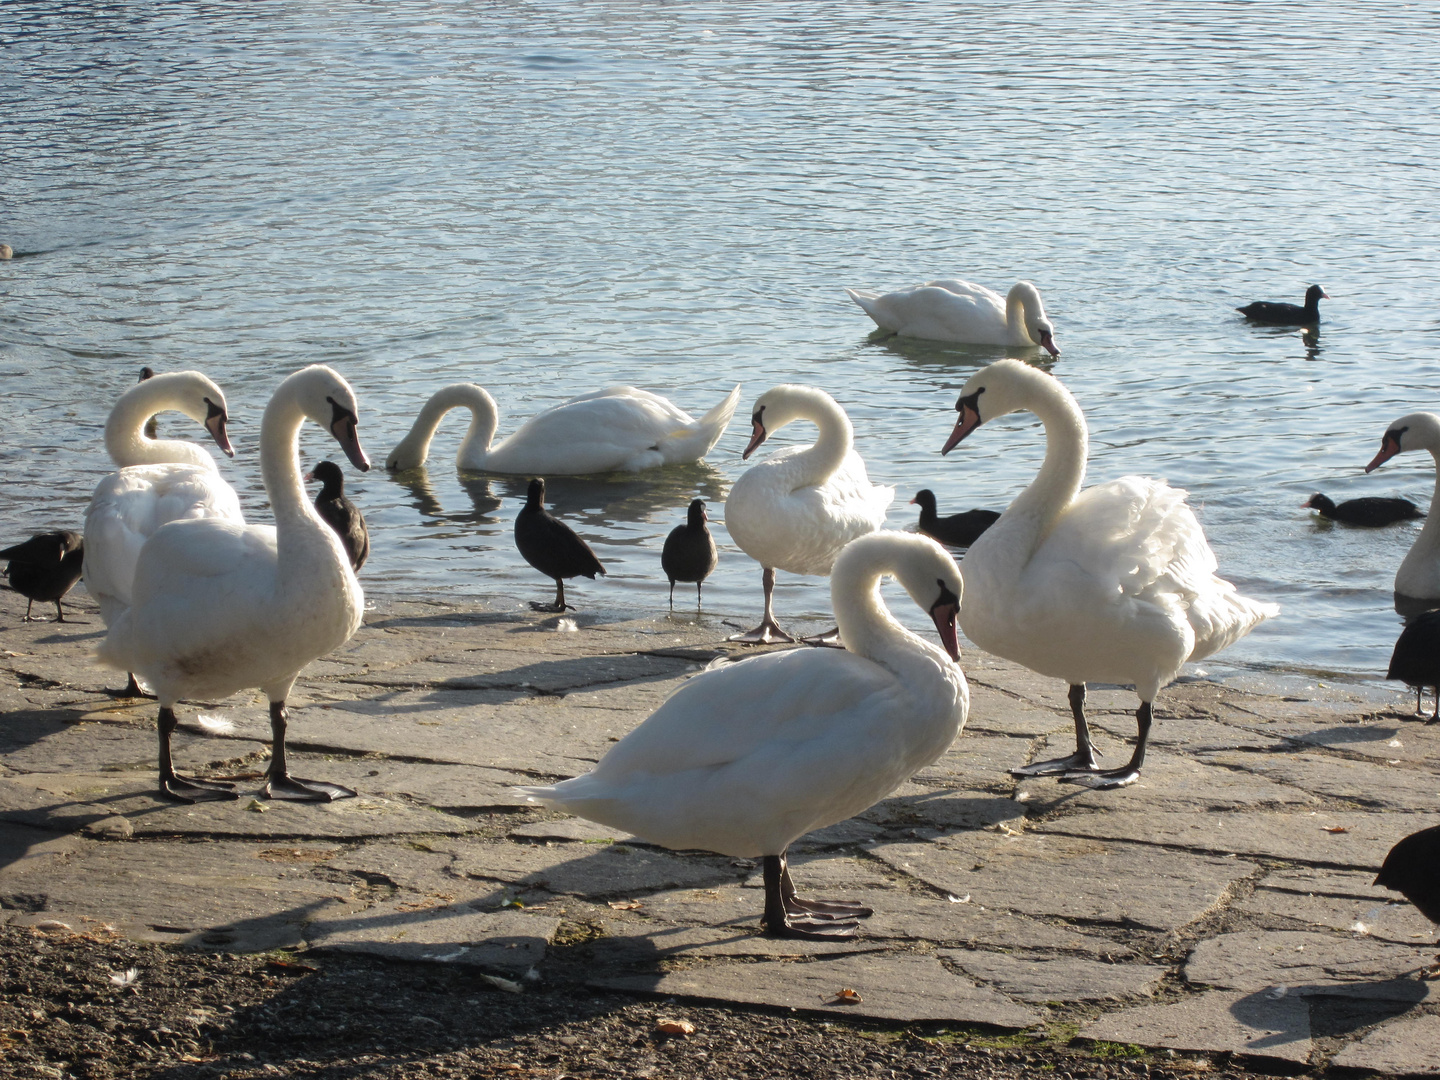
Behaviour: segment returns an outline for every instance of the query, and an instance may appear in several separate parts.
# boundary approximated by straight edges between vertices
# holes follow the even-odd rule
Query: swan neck
[[[895,572],[889,558],[879,557],[836,565],[831,578],[832,604],[841,638],[847,650],[893,670],[905,666],[908,659],[924,648],[923,641],[900,624],[885,605],[880,592],[881,579],[885,574]]]
[[[185,463],[215,469],[214,459],[200,446],[185,440],[149,438],[144,431],[145,422],[161,411],[178,410],[179,404],[168,396],[133,390],[120,398],[112,409],[106,423],[104,437],[107,454],[118,467],[172,463]]]
[[[1421,565],[1429,566],[1440,552],[1440,513],[1433,509],[1440,504],[1435,501],[1440,498],[1440,447],[1429,448],[1436,465],[1436,479],[1431,504],[1431,511],[1427,514],[1420,533],[1402,564]]]
[[[305,519],[319,520],[304,491],[299,458],[299,434],[306,417],[298,401],[291,395],[276,395],[268,404],[261,422],[259,455],[263,482],[275,518],[277,534],[284,534],[287,525]]]
[[[814,444],[792,458],[800,472],[800,485],[821,484],[830,478],[842,465],[853,446],[853,427],[844,410],[827,395],[817,394],[805,402],[800,417],[815,423],[819,431]]]
[[[422,460],[428,455],[430,444],[445,415],[455,408],[467,408],[471,414],[470,423],[457,451],[456,460],[461,467],[472,467],[489,453],[498,422],[498,410],[494,399],[479,386],[458,385],[441,389],[425,403],[401,445],[411,450]]]

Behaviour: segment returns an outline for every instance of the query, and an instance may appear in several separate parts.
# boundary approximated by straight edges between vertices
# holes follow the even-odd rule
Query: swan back
[[[757,398],[752,414],[752,437],[743,455],[748,458],[773,432],[798,419],[815,423],[820,431],[814,445],[782,449],[748,469],[734,484],[727,500],[725,522],[733,540],[763,566],[810,574],[828,574],[840,549],[852,539],[881,528],[895,489],[870,483],[863,460],[853,450],[851,424],[843,409],[823,389],[783,383]]]
[[[430,444],[443,418],[450,410],[463,407],[469,409],[472,415],[470,425],[457,450],[457,468],[484,468],[483,464],[498,424],[498,408],[494,399],[485,389],[475,384],[457,383],[442,388],[434,393],[421,409],[408,433],[387,456],[385,466],[388,471],[401,471],[417,468],[427,461]]]
[[[937,623],[952,617],[961,579],[953,561],[934,542],[893,531],[862,538],[847,548],[832,579],[832,594],[848,649],[795,650],[762,655],[696,675],[607,753],[591,773],[550,787],[526,789],[534,799],[674,848],[698,848],[743,857],[779,854],[799,836],[862,812],[945,751],[962,729],[968,709],[968,689],[961,669],[943,652],[900,627],[880,601],[877,590],[881,573],[894,573]]]
[[[1042,346],[1056,356],[1060,352],[1053,340],[1053,326],[1044,313],[1038,290],[1030,282],[1018,282],[1005,298],[984,286],[958,279],[935,279],[924,284],[886,293],[853,289],[845,291],[882,328],[902,335],[928,339],[978,345]]]
[[[118,467],[167,463],[178,463],[216,470],[214,459],[200,446],[186,440],[163,440],[149,437],[145,432],[145,423],[158,412],[179,411],[204,426],[224,454],[234,457],[227,433],[228,412],[224,395],[213,381],[195,370],[153,375],[129,388],[117,401],[108,418],[105,429],[106,451]]]

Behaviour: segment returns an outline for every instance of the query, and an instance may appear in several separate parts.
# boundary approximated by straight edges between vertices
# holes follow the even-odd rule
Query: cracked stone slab
[[[393,835],[439,833],[461,834],[473,831],[470,822],[440,812],[363,792],[370,765],[349,761],[306,762],[306,755],[291,755],[298,774],[314,775],[362,789],[360,796],[323,804],[258,799],[263,779],[257,775],[235,780],[240,799],[191,804],[176,804],[157,797],[153,778],[121,773],[73,777],[73,790],[67,790],[67,778],[52,775],[43,779],[43,788],[25,777],[0,781],[0,818],[60,832],[78,831],[116,817],[128,820],[134,838],[252,837],[277,839],[289,837],[340,839]]]
[[[1383,895],[1372,895],[1366,899],[1309,894],[1280,889],[1257,888],[1253,896],[1237,901],[1233,906],[1234,910],[1259,915],[1276,915],[1294,919],[1319,927],[1365,935],[1388,941],[1418,944],[1434,942],[1437,929],[1406,901],[1387,900]]]
[[[1308,1006],[1303,998],[1291,994],[1274,998],[1262,993],[1215,990],[1183,999],[1177,1003],[1151,1005],[1111,1012],[1080,1029],[1080,1038],[1192,1052],[1225,1052],[1297,1063],[1308,1063],[1313,1049]]]
[[[1350,867],[1379,867],[1392,845],[1408,833],[1440,823],[1440,815],[1419,813],[1403,814],[1366,813],[1357,811],[1227,812],[1198,817],[1190,812],[1156,810],[1073,814],[1035,825],[1036,832],[1102,839],[1120,839],[1200,851]]]
[[[729,883],[748,872],[721,855],[678,855],[667,851],[624,844],[564,844],[549,846],[504,843],[468,846],[460,850],[454,867],[457,873],[480,880],[499,881],[520,889],[542,888],[551,892],[588,897],[627,897],[679,887],[694,888]]]
[[[1359,1041],[1342,1049],[1330,1063],[1335,1067],[1364,1069],[1380,1073],[1423,1076],[1440,1076],[1440,1015],[1429,1014],[1401,1017],[1381,1025]]]
[[[1318,753],[1270,753],[1264,754],[1221,752],[1206,756],[1206,761],[1244,771],[1327,798],[1349,800],[1362,806],[1407,812],[1415,808],[1440,803],[1440,781],[1432,770],[1403,767],[1400,763],[1393,765],[1383,761],[1359,760]]]
[[[1313,722],[1276,723],[1268,731],[1295,743],[1341,751],[1383,761],[1398,761],[1417,764],[1440,765],[1440,732],[1415,722],[1406,722],[1384,717],[1317,728]]]
[[[157,742],[153,705],[141,715],[130,706],[112,707],[103,712],[73,710],[60,714],[6,713],[3,728],[5,744],[0,747],[10,768],[26,772],[98,773],[113,769],[156,770]],[[177,771],[202,770],[210,761],[230,760],[267,749],[269,741],[268,719],[263,739],[217,739],[204,734],[195,722],[193,710],[181,710],[181,725],[171,741]],[[228,717],[236,710],[207,709],[203,711]]]
[[[1007,770],[1023,761],[1029,752],[1032,740],[1024,737],[978,733],[967,724],[966,729],[941,758],[918,771],[911,779],[921,785],[957,788],[972,792],[978,788],[1002,792],[1008,797],[1014,783]],[[972,698],[971,715],[976,711]]]
[[[830,1015],[906,1021],[928,1020],[986,1024],[1013,1029],[1024,1029],[1041,1021],[1042,1014],[955,974],[934,957],[900,954],[871,953],[859,956],[817,957],[807,961],[774,960],[752,964],[715,961],[681,971],[642,975],[604,976],[589,980],[589,985],[602,989],[677,996],[799,1010]],[[842,989],[854,990],[861,1000],[845,1003],[836,997]]]
[[[698,665],[689,660],[644,654],[607,654],[538,659],[516,665],[515,660],[526,654],[507,653],[487,648],[477,648],[467,652],[434,655],[425,660],[371,674],[355,673],[344,677],[350,683],[396,687],[433,686],[445,689],[480,689],[523,690],[545,695],[559,695],[607,684],[668,680],[698,670]]]
[[[759,913],[752,904],[750,912],[725,923],[706,926],[676,926],[643,920],[635,922],[606,921],[606,935],[588,944],[589,957],[595,968],[618,969],[655,968],[663,962],[684,958],[748,957],[777,958],[829,955],[852,955],[881,952],[893,948],[893,943],[866,938],[828,942],[770,938],[759,931]]]
[[[1345,995],[1353,990],[1357,996],[1412,1000],[1418,983],[1404,977],[1422,964],[1427,955],[1416,948],[1363,937],[1303,931],[1255,931],[1222,935],[1197,943],[1182,969],[1187,982],[1207,986],[1252,991],[1279,986],[1297,997],[1316,992]]]
[[[1038,813],[1096,811],[1150,810],[1160,801],[1170,810],[1200,813],[1215,810],[1249,809],[1263,806],[1290,807],[1319,805],[1320,800],[1305,791],[1261,777],[1237,772],[1188,757],[1162,751],[1148,754],[1143,772],[1138,782],[1116,790],[1101,791],[1044,777],[1019,778],[1016,798]],[[1074,740],[1050,741],[1048,747],[1035,755],[1039,760],[1071,753]]]
[[[891,828],[909,826],[936,830],[993,828],[1003,823],[1018,829],[1025,816],[1026,810],[1023,804],[1007,797],[984,794],[978,796],[968,790],[958,790],[911,781],[903,784],[889,796],[857,816],[860,820]]]
[[[1068,956],[1058,956],[1032,952],[999,952],[968,950],[957,952],[942,952],[938,954],[948,964],[1014,998],[1035,1003],[1090,1001],[1112,1001],[1151,995],[1167,969],[1143,964],[1105,963]]]
[[[305,935],[313,948],[357,953],[412,962],[432,962],[496,969],[519,975],[540,964],[560,924],[557,918],[512,911],[486,912],[461,904],[417,908],[395,903],[382,903],[354,913],[316,919],[308,927]]]
[[[990,833],[962,833],[942,837],[929,844],[881,844],[869,852],[895,869],[954,896],[970,896],[978,906],[1026,914],[1088,920],[1172,930],[1195,920],[1216,906],[1234,882],[1253,874],[1258,867],[1245,861],[1162,851],[1144,845],[1029,833],[1019,836]]]

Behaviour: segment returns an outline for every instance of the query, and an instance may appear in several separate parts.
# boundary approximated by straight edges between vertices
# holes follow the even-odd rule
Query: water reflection
[[[385,473],[391,480],[409,492],[412,504],[423,517],[438,518],[459,523],[477,523],[488,520],[502,506],[502,500],[491,492],[490,479],[481,475],[457,471],[457,479],[470,499],[471,507],[467,510],[446,511],[437,494],[424,465],[410,470]]]
[[[978,370],[1001,359],[1012,358],[1052,373],[1055,359],[1039,347],[979,345],[944,342],[903,336],[877,329],[866,338],[867,344],[883,349],[901,358],[908,365],[923,371],[953,375],[957,370],[971,368]]]

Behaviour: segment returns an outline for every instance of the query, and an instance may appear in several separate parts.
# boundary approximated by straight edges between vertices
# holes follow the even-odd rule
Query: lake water
[[[222,465],[255,520],[265,520],[254,440],[267,395],[285,374],[312,361],[335,365],[360,394],[362,441],[379,464],[432,390],[456,380],[482,383],[501,403],[501,435],[521,418],[576,394],[623,381],[665,394],[696,415],[741,382],[738,418],[704,466],[551,483],[556,509],[590,540],[612,573],[568,590],[581,609],[649,611],[665,605],[658,546],[696,494],[723,520],[724,493],[741,471],[750,402],[781,380],[821,385],[848,408],[873,479],[898,486],[889,524],[909,527],[915,489],[933,487],[944,511],[1003,506],[1027,483],[1043,456],[1039,427],[1028,415],[991,423],[942,460],[957,387],[1004,351],[879,339],[842,287],[892,288],[953,275],[1005,290],[1020,278],[1040,287],[1064,353],[1051,366],[1085,408],[1092,436],[1091,481],[1139,471],[1187,488],[1229,580],[1284,610],[1224,656],[1243,667],[1376,677],[1399,630],[1390,584],[1417,527],[1361,531],[1323,524],[1300,505],[1308,495],[1400,494],[1428,506],[1435,472],[1428,454],[1407,454],[1364,476],[1387,423],[1412,409],[1438,409],[1435,160],[1440,137],[1433,85],[1440,19],[1432,5],[1215,3],[872,4],[595,2],[60,5],[12,0],[0,9],[0,235],[18,254],[0,267],[0,392],[4,399],[0,539],[80,524],[92,484],[110,468],[100,438],[108,409],[142,366],[203,369],[227,391],[237,458]],[[516,555],[509,535],[524,481],[457,475],[452,457],[465,423],[455,414],[437,438],[424,484],[348,471],[349,492],[369,517],[375,549],[361,579],[372,594],[549,597],[551,587]],[[759,613],[759,571],[718,526],[722,563],[705,590],[705,612],[752,625]],[[1298,300],[1312,281],[1330,292],[1319,337],[1249,326],[1232,309],[1253,299]],[[779,616],[829,611],[825,581],[780,574]],[[314,428],[301,441],[307,463],[338,449]],[[771,440],[787,446],[813,430],[797,424]],[[166,435],[204,433],[171,416]]]

